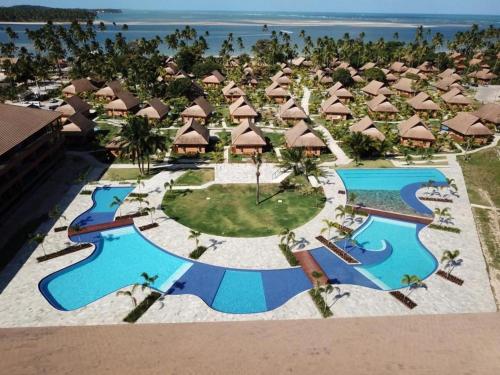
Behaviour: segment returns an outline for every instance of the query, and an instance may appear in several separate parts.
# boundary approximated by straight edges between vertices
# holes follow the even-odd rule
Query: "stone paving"
[[[344,297],[337,300],[332,308],[336,317],[401,315],[412,314],[472,312],[490,312],[496,310],[462,174],[460,168],[453,157],[449,157],[450,167],[442,170],[448,176],[456,180],[460,195],[449,207],[462,234],[455,234],[425,228],[420,235],[422,241],[439,260],[444,250],[460,249],[463,265],[455,270],[455,274],[465,280],[464,286],[460,287],[434,275],[427,280],[428,290],[416,290],[411,297],[420,305],[411,312],[387,293],[355,286],[341,285],[341,293]],[[85,258],[91,253],[92,248],[38,264],[34,258],[43,254],[41,247],[35,249],[30,245],[26,245],[22,252],[2,274],[0,279],[11,281],[0,296],[0,327],[27,326],[118,324],[132,308],[130,299],[112,294],[76,311],[62,312],[51,307],[38,291],[38,282],[45,276]],[[261,314],[243,315],[219,313],[211,309],[195,296],[167,296],[155,305],[142,317],[140,323],[154,323],[235,320],[320,318],[319,313],[307,293],[302,293],[278,309]],[[289,267],[284,257],[278,249],[279,240],[277,236],[257,238],[227,238],[202,234],[201,243],[210,247],[200,260],[206,263],[230,267],[253,269],[276,269]],[[161,209],[161,204],[165,190],[164,183],[181,175],[183,171],[159,173],[135,190],[143,193],[147,191],[149,204],[156,207],[155,220],[161,226],[143,233],[146,237],[171,252],[186,257],[194,246],[193,241],[188,239],[189,229],[165,216]],[[345,195],[338,194],[338,190],[344,189],[342,182],[333,169],[327,169],[326,178],[320,178],[327,200],[325,207],[315,218],[295,231],[298,243],[294,250],[310,249],[321,245],[314,239],[324,226],[323,219],[335,220],[334,208],[345,203]],[[225,164],[216,166],[216,182],[254,183],[255,169],[254,165]],[[69,204],[64,214],[70,221],[93,204],[89,195],[79,195]],[[44,245],[48,252],[59,250],[69,244],[65,232],[54,233],[52,228]],[[263,164],[263,181],[276,181],[275,167]],[[122,208],[122,214],[136,212],[138,203],[127,201]],[[151,222],[147,216],[135,220],[137,226]],[[23,257],[28,258],[24,264],[18,264]],[[353,228],[362,223],[358,219]],[[338,234],[332,230],[332,236]]]

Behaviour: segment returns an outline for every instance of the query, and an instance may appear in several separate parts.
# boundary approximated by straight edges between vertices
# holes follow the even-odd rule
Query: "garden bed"
[[[62,256],[77,252],[78,251],[92,247],[93,245],[89,243],[85,243],[85,244],[74,245],[60,251],[42,256],[37,258],[37,262],[42,262],[46,261]]]
[[[436,224],[431,224],[430,223],[429,228],[444,231],[454,233],[461,233],[461,230],[458,228],[454,227],[444,226]]]
[[[410,309],[413,309],[418,306],[417,305],[414,301],[409,298],[402,293],[398,291],[391,291],[393,292],[388,293],[406,306],[406,307]]]
[[[161,294],[157,292],[152,292],[123,319],[123,321],[129,323],[133,323],[137,322],[140,318],[161,296]]]
[[[423,201],[439,202],[444,203],[453,203],[453,200],[445,198],[439,198],[423,197],[419,197],[417,198]]]
[[[60,232],[64,231],[68,229],[68,226],[62,226],[60,227],[54,228],[54,232]]]
[[[151,224],[146,225],[139,227],[140,232],[141,231],[144,231],[158,227],[160,225],[157,223],[153,223]]]
[[[319,236],[315,238],[324,245],[330,250],[347,263],[350,264],[355,264],[359,265],[361,263],[360,262],[341,249],[335,244],[329,241],[325,238],[323,236]]]
[[[118,216],[115,218],[115,222],[116,221],[127,219],[132,219],[140,217],[146,216],[149,214],[146,212],[136,212],[136,213],[122,216]]]
[[[460,286],[462,286],[464,282],[463,280],[453,275],[450,275],[446,272],[442,270],[438,270],[436,274],[443,278]]]

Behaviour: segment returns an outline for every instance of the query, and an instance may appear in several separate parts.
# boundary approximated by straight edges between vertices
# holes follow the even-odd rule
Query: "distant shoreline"
[[[179,21],[175,20],[161,21],[128,21],[124,20],[116,21],[118,25],[126,24],[130,26],[157,26],[180,25],[185,24],[201,26],[261,26],[265,24],[270,27],[279,27],[283,26],[300,27],[314,27],[337,26],[369,27],[374,28],[378,27],[383,28],[418,28],[420,24],[413,23],[365,21],[317,20],[302,21],[290,20],[263,19],[259,20],[223,21],[191,21],[183,19]],[[473,24],[425,24],[421,25],[427,28],[444,27],[469,27]],[[16,22],[0,21],[0,25],[43,25],[47,23],[40,21],[32,22]],[[93,23],[98,23],[102,22],[107,25],[112,25],[113,21],[96,19]],[[54,22],[54,24],[63,25],[68,25],[72,22]]]

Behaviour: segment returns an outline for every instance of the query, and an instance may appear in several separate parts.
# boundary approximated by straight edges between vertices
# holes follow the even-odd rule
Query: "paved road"
[[[2,356],[2,373],[13,375],[18,374],[255,374],[406,374],[500,374],[500,314],[492,314],[415,316],[405,317],[253,322],[156,325],[126,325],[62,328],[10,329],[0,330],[0,352]]]

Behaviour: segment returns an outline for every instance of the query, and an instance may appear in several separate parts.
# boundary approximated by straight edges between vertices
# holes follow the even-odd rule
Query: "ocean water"
[[[102,21],[108,24],[108,30],[98,33],[98,40],[103,41],[120,31],[129,40],[144,38],[162,37],[188,25],[194,27],[201,36],[207,31],[211,34],[206,38],[209,45],[209,55],[218,53],[221,43],[232,32],[235,38],[242,37],[245,48],[241,51],[235,46],[235,52],[249,52],[251,46],[259,39],[268,38],[272,31],[284,31],[290,34],[292,42],[302,46],[302,41],[298,36],[301,30],[305,30],[314,40],[325,35],[340,39],[346,32],[355,37],[362,32],[366,33],[365,40],[392,39],[396,31],[401,41],[413,40],[416,28],[420,25],[431,29],[432,33],[441,32],[447,40],[459,31],[465,31],[473,24],[477,24],[484,28],[490,25],[500,27],[500,16],[484,15],[422,15],[343,13],[258,12],[198,11],[170,11],[125,10],[117,14],[101,14],[97,22]],[[36,29],[40,25],[9,25],[20,34],[19,44],[30,47],[30,43],[24,34],[25,28]],[[0,31],[0,42],[7,41],[6,34]],[[129,26],[128,30],[122,31],[120,26],[125,23]],[[268,25],[269,31],[263,33],[262,28],[264,24]],[[169,53],[167,46],[161,45],[162,52]],[[115,21],[117,26],[112,26]],[[7,23],[0,26],[5,27]]]

